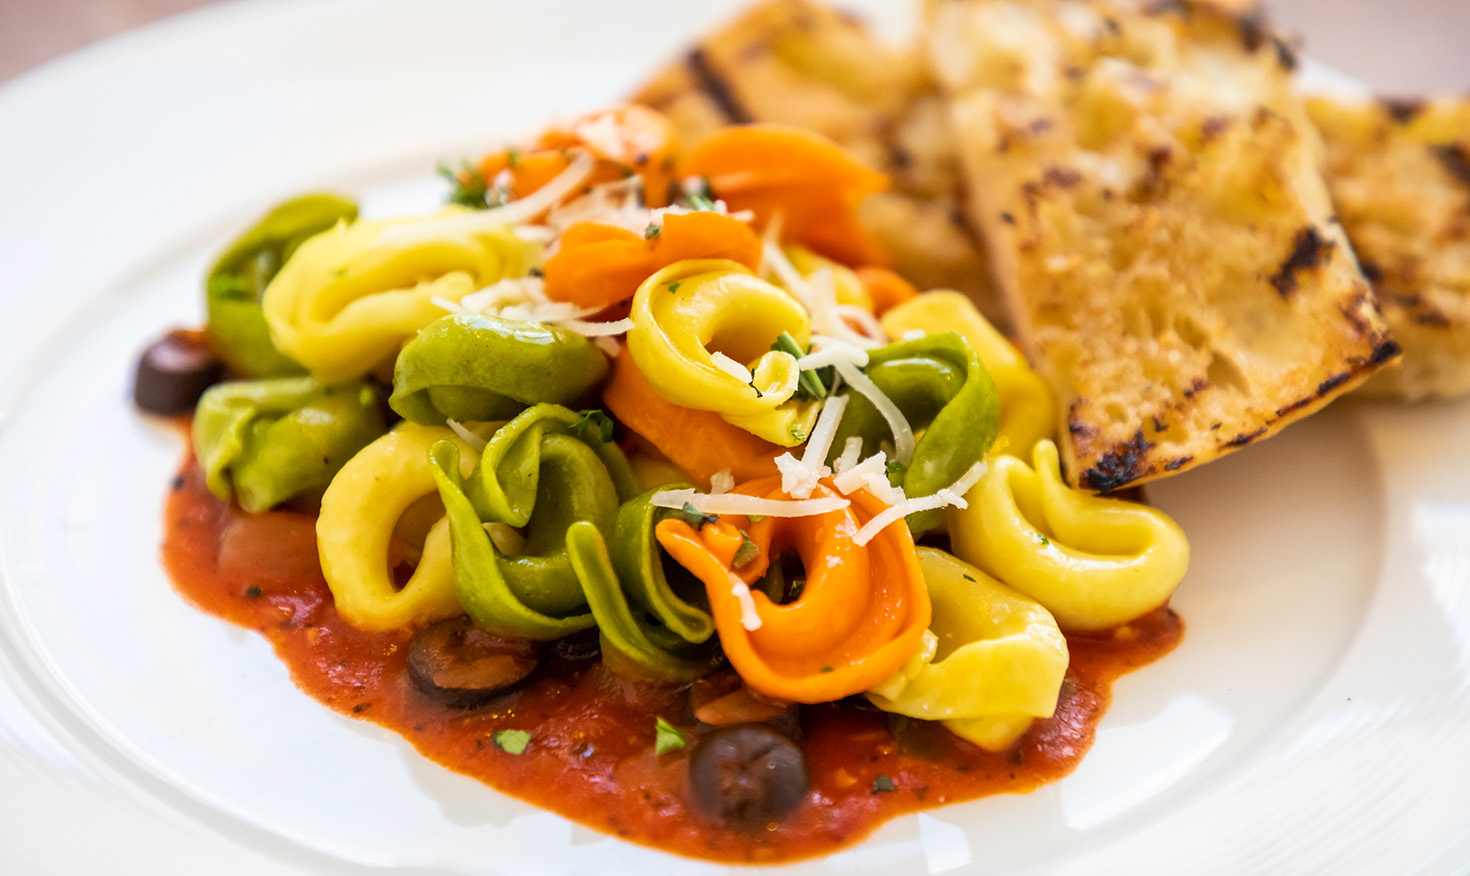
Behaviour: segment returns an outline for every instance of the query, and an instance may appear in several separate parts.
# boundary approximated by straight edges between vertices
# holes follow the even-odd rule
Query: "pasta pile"
[[[663,116],[633,106],[583,116],[454,174],[454,203],[427,217],[360,219],[353,203],[314,194],[279,207],[229,249],[209,280],[209,335],[239,379],[212,387],[199,402],[192,437],[211,490],[250,511],[315,505],[321,567],[342,617],[363,630],[411,629],[460,615],[501,638],[551,641],[596,628],[605,665],[620,675],[688,683],[728,664],[755,694],[783,702],[822,703],[862,694],[881,710],[937,722],[986,749],[1003,749],[1055,708],[1069,660],[1065,634],[1112,629],[1164,604],[1187,569],[1189,546],[1176,524],[1154,508],[1076,491],[1060,477],[1054,397],[1011,344],[957,291],[919,292],[887,268],[884,251],[857,223],[858,206],[887,180],[820,135],[775,125],[728,126],[684,151]]]

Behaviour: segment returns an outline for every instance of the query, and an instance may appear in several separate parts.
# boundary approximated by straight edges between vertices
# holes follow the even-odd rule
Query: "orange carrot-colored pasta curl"
[[[724,653],[744,681],[760,694],[805,703],[828,702],[868,690],[895,674],[920,646],[931,619],[931,606],[911,535],[902,522],[888,526],[863,547],[853,539],[862,524],[887,508],[864,490],[850,495],[851,505],[836,511],[801,517],[766,516],[755,522],[731,514],[695,529],[679,517],[659,522],[655,533],[664,550],[704,583]],[[794,549],[805,567],[806,584],[793,601],[779,604],[751,587],[747,599],[745,587],[763,578],[773,557]],[[784,498],[778,477],[744,484],[734,492],[769,498]],[[812,498],[838,496],[826,483],[819,485]],[[741,550],[747,539],[755,548]]]

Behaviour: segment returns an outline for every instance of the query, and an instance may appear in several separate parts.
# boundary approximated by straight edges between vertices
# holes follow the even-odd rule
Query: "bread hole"
[[[1208,334],[1188,316],[1182,315],[1174,318],[1174,330],[1182,342],[1189,347],[1198,348],[1208,347]]]
[[[1230,388],[1247,396],[1251,390],[1249,381],[1242,370],[1233,360],[1217,351],[1213,351],[1207,370],[1207,378],[1212,385],[1223,388]]]

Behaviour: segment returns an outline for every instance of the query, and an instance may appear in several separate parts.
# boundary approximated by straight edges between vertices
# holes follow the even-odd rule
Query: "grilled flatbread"
[[[1071,482],[1102,493],[1185,470],[1265,438],[1352,389],[1400,354],[1331,208],[1318,166],[1321,144],[1289,82],[1293,53],[1253,12],[1235,4],[1172,0],[1146,8],[1120,2],[1050,2],[1046,0],[933,0],[926,30],[931,62],[951,101],[971,213],[988,243],[994,275],[1011,312],[1019,341],[1061,398],[1063,452]]]
[[[1371,282],[1393,335],[1405,349],[1400,365],[1384,369],[1365,384],[1360,393],[1412,400],[1470,394],[1470,100],[1451,97],[1428,102],[1395,100],[1346,102],[1314,97],[1307,106],[1326,144],[1326,177],[1337,214]]]
[[[665,113],[675,124],[684,142],[692,144],[719,127],[733,123],[772,122],[798,125],[832,138],[892,179],[893,191],[871,197],[862,208],[862,220],[893,255],[896,269],[921,288],[952,287],[968,293],[994,320],[1004,320],[991,287],[982,249],[966,224],[959,200],[959,173],[946,104],[938,96],[917,51],[895,49],[874,38],[857,19],[811,0],[765,0],[705,39],[639,89],[632,99]]]

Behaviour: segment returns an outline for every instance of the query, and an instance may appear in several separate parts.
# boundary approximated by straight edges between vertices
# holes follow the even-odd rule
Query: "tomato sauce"
[[[178,590],[201,609],[267,637],[301,689],[337,712],[379,724],[403,736],[425,757],[513,796],[627,840],[694,857],[740,862],[778,862],[828,853],[863,838],[886,820],[904,813],[991,794],[1024,792],[1069,774],[1089,748],[1115,678],[1162,657],[1176,646],[1184,631],[1179,617],[1165,607],[1106,637],[1069,637],[1071,663],[1054,718],[1038,721],[1011,751],[994,755],[968,744],[936,725],[888,716],[854,700],[800,710],[813,784],[807,803],[778,824],[757,832],[724,828],[691,807],[688,790],[688,748],[655,755],[655,717],[661,716],[698,738],[687,687],[629,681],[612,674],[597,660],[548,655],[526,684],[482,708],[451,709],[421,694],[407,678],[407,633],[360,632],[340,618],[318,566],[313,515],[282,511],[249,515],[211,495],[192,456],[176,478],[166,508],[163,560]],[[531,741],[519,755],[495,745],[494,733],[507,729],[527,731]]]

